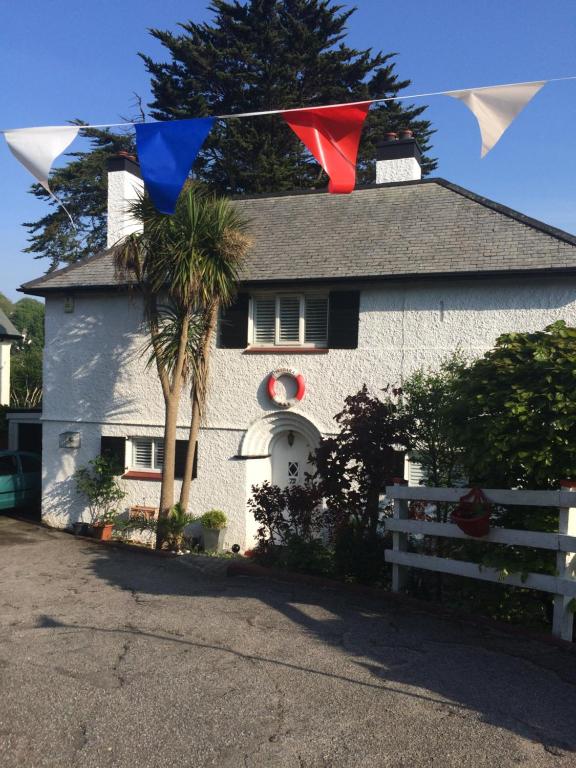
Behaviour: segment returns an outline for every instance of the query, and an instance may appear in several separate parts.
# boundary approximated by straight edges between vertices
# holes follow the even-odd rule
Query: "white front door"
[[[303,485],[305,474],[313,469],[307,460],[313,449],[300,433],[293,431],[285,431],[276,436],[272,442],[271,449],[272,473],[272,483],[282,488],[292,485]]]

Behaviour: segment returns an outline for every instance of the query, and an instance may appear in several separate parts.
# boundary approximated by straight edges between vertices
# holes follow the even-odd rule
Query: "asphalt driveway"
[[[191,766],[297,768],[448,767],[576,766],[576,656],[556,647],[467,626],[373,601],[302,586],[226,577],[219,561],[207,558],[168,559],[115,550],[11,519],[0,517],[0,766],[152,767]]]

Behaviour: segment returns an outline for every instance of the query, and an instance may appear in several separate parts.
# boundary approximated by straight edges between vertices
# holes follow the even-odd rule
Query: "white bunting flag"
[[[72,142],[76,137],[80,128],[79,126],[49,126],[9,130],[4,133],[6,141],[11,152],[38,181],[55,200],[66,210],[62,204],[50,189],[48,180],[53,162]],[[70,214],[66,211],[71,220]]]
[[[481,158],[492,149],[515,118],[544,85],[548,81],[538,81],[529,83],[490,87],[458,91],[446,91],[445,95],[461,100],[477,118],[482,138]]]

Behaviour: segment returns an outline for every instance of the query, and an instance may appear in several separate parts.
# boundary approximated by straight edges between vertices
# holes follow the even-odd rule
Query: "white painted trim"
[[[485,567],[474,563],[399,551],[388,550],[384,553],[386,561],[398,565],[440,572],[525,588],[529,588],[570,597],[576,597],[576,581],[543,574],[529,574],[524,581],[520,574],[511,574],[504,577],[497,569]]]
[[[575,501],[570,491],[560,491],[554,490],[546,491],[487,489],[483,488],[483,492],[490,502],[503,505],[546,506],[555,507],[568,506]],[[425,500],[433,502],[457,502],[471,489],[467,488],[435,488],[423,486],[387,486],[386,494],[391,500],[395,498],[409,500]]]
[[[481,539],[482,542],[508,544],[546,549],[562,552],[569,552],[576,551],[576,536],[571,536],[554,533],[539,532],[500,528],[491,528],[489,534]],[[411,534],[419,534],[460,539],[475,540],[453,524],[418,520],[388,519],[386,523],[386,530]]]
[[[273,439],[279,432],[292,430],[301,434],[313,448],[317,446],[321,438],[321,433],[317,426],[309,419],[294,411],[279,411],[253,421],[246,431],[242,439],[239,451],[239,455],[243,457],[260,457],[270,453],[270,446]]]

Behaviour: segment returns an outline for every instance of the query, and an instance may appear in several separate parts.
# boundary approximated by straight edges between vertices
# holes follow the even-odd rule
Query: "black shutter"
[[[176,440],[175,461],[175,474],[174,472],[175,479],[183,479],[184,477],[186,460],[188,445],[188,440]],[[198,450],[198,442],[196,442],[195,452],[192,471],[192,479],[197,478]]]
[[[248,328],[249,294],[239,293],[232,305],[223,312],[220,321],[219,348],[225,348],[244,349],[248,344]]]
[[[360,291],[334,291],[330,293],[329,302],[329,347],[337,349],[354,349],[358,347],[359,303]]]
[[[125,454],[126,442],[126,438],[122,437],[114,437],[102,436],[101,441],[100,454],[106,457],[117,465],[120,472],[123,473],[126,467]]]

